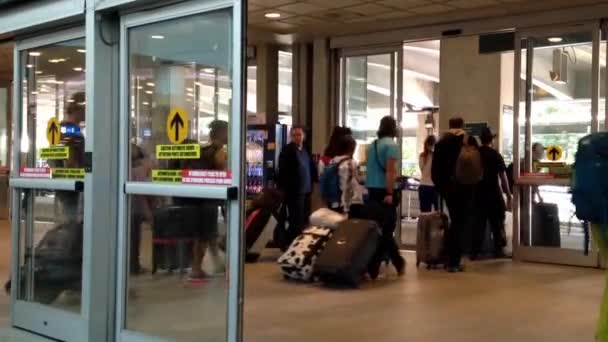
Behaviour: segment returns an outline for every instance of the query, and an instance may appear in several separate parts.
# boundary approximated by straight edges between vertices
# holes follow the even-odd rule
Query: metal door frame
[[[243,75],[246,75],[246,58],[244,40],[244,14],[245,4],[240,0],[211,0],[199,2],[192,1],[125,15],[121,17],[120,30],[120,116],[119,120],[120,133],[118,201],[119,205],[118,254],[116,293],[117,298],[115,330],[116,341],[150,341],[158,338],[126,329],[125,325],[126,311],[126,290],[128,275],[127,259],[128,237],[128,195],[175,196],[227,200],[228,204],[228,219],[227,274],[230,279],[227,298],[226,337],[229,342],[242,342],[242,314],[244,297],[243,270],[243,233],[242,228],[245,202],[244,191],[245,130],[244,87]],[[128,181],[129,149],[129,80],[128,29],[139,26],[223,9],[231,9],[232,19],[232,106],[229,121],[229,169],[232,173],[232,186],[154,184]]]
[[[526,165],[531,166],[531,156],[529,152],[529,147],[524,151],[520,151],[519,141],[520,137],[520,127],[519,122],[520,112],[525,115],[525,142],[531,142],[532,128],[531,118],[532,92],[532,83],[534,47],[532,40],[527,40],[527,46],[522,46],[522,40],[529,37],[546,36],[589,31],[592,35],[592,42],[593,50],[592,54],[591,105],[591,131],[596,133],[599,129],[598,112],[599,107],[600,79],[600,22],[556,26],[516,31],[515,40],[514,96],[513,111],[514,115],[513,126],[514,142],[513,146],[514,174],[515,184],[513,206],[513,255],[516,260],[590,267],[599,267],[599,256],[597,250],[592,246],[587,256],[582,251],[559,248],[525,246],[520,243],[520,221],[522,216],[520,204],[521,186],[531,186],[549,185],[568,186],[571,181],[562,179],[548,180],[542,180],[520,176],[520,161],[523,153]],[[521,83],[522,59],[522,53],[526,49],[526,82],[524,90],[525,96],[523,100],[524,107],[520,108]]]
[[[338,107],[339,109],[339,124],[345,125],[347,113],[346,103],[347,79],[347,59],[353,57],[364,57],[382,55],[390,55],[390,107],[390,115],[396,119],[398,124],[399,134],[397,143],[399,147],[399,169],[398,174],[401,175],[403,164],[403,144],[401,124],[403,117],[403,41],[398,44],[394,44],[385,46],[370,48],[362,48],[340,49],[339,54],[340,82],[336,85],[339,87],[338,92],[340,99]],[[403,209],[400,202],[397,208],[397,217],[395,237],[400,246],[404,246],[401,239],[402,235],[401,218]]]
[[[13,127],[12,166],[10,182],[11,192],[11,203],[12,257],[11,264],[12,268],[11,277],[12,281],[11,302],[11,321],[13,326],[54,338],[64,340],[86,340],[88,331],[87,317],[91,308],[90,303],[91,292],[89,288],[91,273],[91,268],[84,267],[91,262],[91,254],[85,252],[86,241],[90,239],[90,218],[86,213],[91,202],[84,201],[83,234],[83,259],[81,305],[79,314],[74,313],[41,304],[18,299],[16,289],[20,288],[20,256],[21,242],[20,221],[21,209],[20,192],[25,191],[33,191],[41,189],[52,190],[81,191],[89,186],[88,179],[81,181],[73,180],[35,179],[21,178],[19,172],[21,161],[21,144],[23,119],[22,58],[22,53],[26,50],[76,39],[85,39],[84,27],[79,27],[16,41],[14,57],[13,111],[12,116]],[[30,209],[27,213],[25,238],[30,239],[33,233],[33,217]],[[93,119],[87,115],[86,120],[87,124]],[[88,147],[91,143],[85,140]],[[87,127],[92,130],[92,125]]]

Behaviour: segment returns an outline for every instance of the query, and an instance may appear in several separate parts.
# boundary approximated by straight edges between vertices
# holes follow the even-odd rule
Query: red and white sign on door
[[[182,170],[182,184],[189,184],[212,185],[231,185],[232,181],[231,182],[232,175],[230,171],[203,170]]]
[[[21,167],[20,170],[19,176],[23,178],[51,179],[51,169],[49,168],[37,168],[25,167]]]

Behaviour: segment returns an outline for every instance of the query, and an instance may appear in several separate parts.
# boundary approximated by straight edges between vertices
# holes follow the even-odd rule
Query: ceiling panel
[[[428,0],[383,0],[378,2],[380,4],[394,8],[407,10],[412,8],[427,5],[431,2]]]
[[[384,6],[377,4],[371,3],[367,3],[346,8],[346,10],[365,16],[374,16],[380,14],[389,12],[394,11],[394,9]]]
[[[312,4],[317,5],[322,8],[328,8],[326,9],[335,8],[342,8],[352,6],[366,2],[366,0],[307,0],[307,2]],[[423,0],[426,1],[428,0]]]
[[[305,2],[297,2],[299,3],[295,3],[278,7],[278,10],[300,15],[305,14],[313,13],[318,11],[320,6],[316,4],[313,4]]]
[[[448,5],[453,7],[466,9],[475,8],[495,6],[501,4],[496,0],[453,0],[455,1],[450,1],[446,3]]]
[[[485,19],[498,16],[537,12],[541,13],[548,10],[574,7],[608,2],[608,0],[249,0],[250,8],[250,23],[252,27],[281,34],[295,34],[302,37],[309,37],[372,32],[413,26],[426,25],[466,20]],[[277,12],[282,14],[281,18],[272,20],[264,17],[264,13]]]
[[[409,10],[413,12],[420,14],[436,14],[448,12],[455,9],[456,8],[448,6],[441,4],[430,4],[432,5],[427,5],[419,7],[414,7]]]

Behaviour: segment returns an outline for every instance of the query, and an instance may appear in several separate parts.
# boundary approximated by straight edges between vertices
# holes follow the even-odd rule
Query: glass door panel
[[[357,150],[355,154],[357,160],[363,163],[365,162],[365,146],[373,141],[376,137],[376,132],[381,119],[385,116],[394,114],[395,84],[395,73],[394,52],[384,54],[348,57],[344,58],[345,66],[343,80],[343,96],[344,122],[346,126],[350,127],[357,142]]]
[[[521,66],[516,79],[521,79],[519,97],[518,143],[519,164],[518,191],[520,196],[519,207],[519,230],[520,256],[529,260],[570,264],[593,265],[597,263],[597,255],[593,250],[588,256],[583,253],[591,247],[580,222],[574,216],[574,207],[571,202],[569,170],[573,163],[579,139],[597,130],[599,97],[599,70],[597,62],[599,55],[599,29],[590,28],[559,31],[538,32],[520,35],[521,53],[516,54]]]
[[[233,133],[241,129],[240,92],[240,49],[235,49],[234,9],[231,1],[222,6],[201,2],[188,2],[152,11],[123,17],[121,30],[124,41],[122,48],[123,72],[121,76],[125,101],[122,110],[121,155],[120,166],[122,195],[119,202],[120,218],[119,289],[118,341],[139,341],[157,338],[184,341],[234,341],[235,332],[228,329],[239,311],[238,302],[229,300],[236,294],[238,300],[240,275],[239,241],[242,211],[240,194],[236,185],[240,185],[240,162],[244,156],[241,135]]]
[[[13,319],[16,326],[60,339],[84,339],[85,330],[81,314],[83,303],[82,292],[86,274],[83,247],[84,236],[85,140],[86,136],[85,65],[85,43],[82,30],[71,30],[64,32],[19,42],[16,47],[18,84],[15,95],[18,110],[14,129],[15,141],[13,149],[13,161],[17,168],[13,170],[10,183],[13,190],[13,204],[12,223],[17,236],[13,237],[14,270],[11,285],[14,303],[13,310]],[[71,325],[75,329],[65,329]]]

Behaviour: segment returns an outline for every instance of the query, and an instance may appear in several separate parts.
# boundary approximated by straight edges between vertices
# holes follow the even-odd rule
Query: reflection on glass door
[[[388,115],[395,115],[395,95],[396,91],[395,82],[395,53],[385,53],[387,54],[370,55],[347,57],[343,59],[344,67],[343,84],[342,88],[343,94],[342,105],[345,125],[351,128],[357,143],[356,159],[362,163],[366,163],[365,146],[370,143],[376,138],[376,134],[381,118]]]
[[[123,19],[122,33],[125,38],[122,60],[126,62],[122,95],[129,99],[122,111],[121,121],[126,128],[121,133],[123,158],[120,162],[121,182],[124,193],[120,200],[120,235],[124,238],[120,248],[118,336],[121,341],[139,341],[140,336],[183,341],[224,341],[228,339],[231,312],[229,301],[239,279],[233,272],[228,280],[229,269],[238,270],[237,258],[230,256],[231,244],[238,239],[240,209],[233,184],[239,184],[239,160],[245,153],[239,148],[241,137],[232,133],[241,123],[239,97],[233,98],[240,63],[239,52],[234,50],[233,22],[233,7],[206,9],[209,5],[204,2],[198,5],[187,3],[146,13],[130,15]]]
[[[83,251],[84,229],[84,195],[86,122],[85,79],[85,42],[79,29],[49,36],[45,39],[34,39],[30,42],[21,42],[17,45],[18,57],[17,65],[20,85],[19,90],[15,96],[20,99],[17,106],[21,109],[15,127],[14,159],[16,167],[10,180],[13,191],[13,205],[12,224],[17,226],[18,236],[13,239],[16,275],[11,281],[11,289],[15,300],[13,320],[17,326],[60,339],[83,339],[84,327],[77,324],[81,319],[83,285],[88,270],[83,268],[85,264]],[[37,41],[45,42],[38,46]]]
[[[580,222],[576,219],[569,189],[571,167],[574,161],[578,140],[598,129],[599,80],[599,28],[590,28],[586,30],[535,32],[529,35],[524,34],[520,37],[521,51],[515,56],[521,60],[519,75],[515,76],[521,80],[519,114],[518,154],[520,158],[518,189],[521,197],[519,212],[519,234],[521,257],[530,260],[568,264],[597,265],[597,258]],[[588,249],[592,250],[588,257],[583,252]]]

